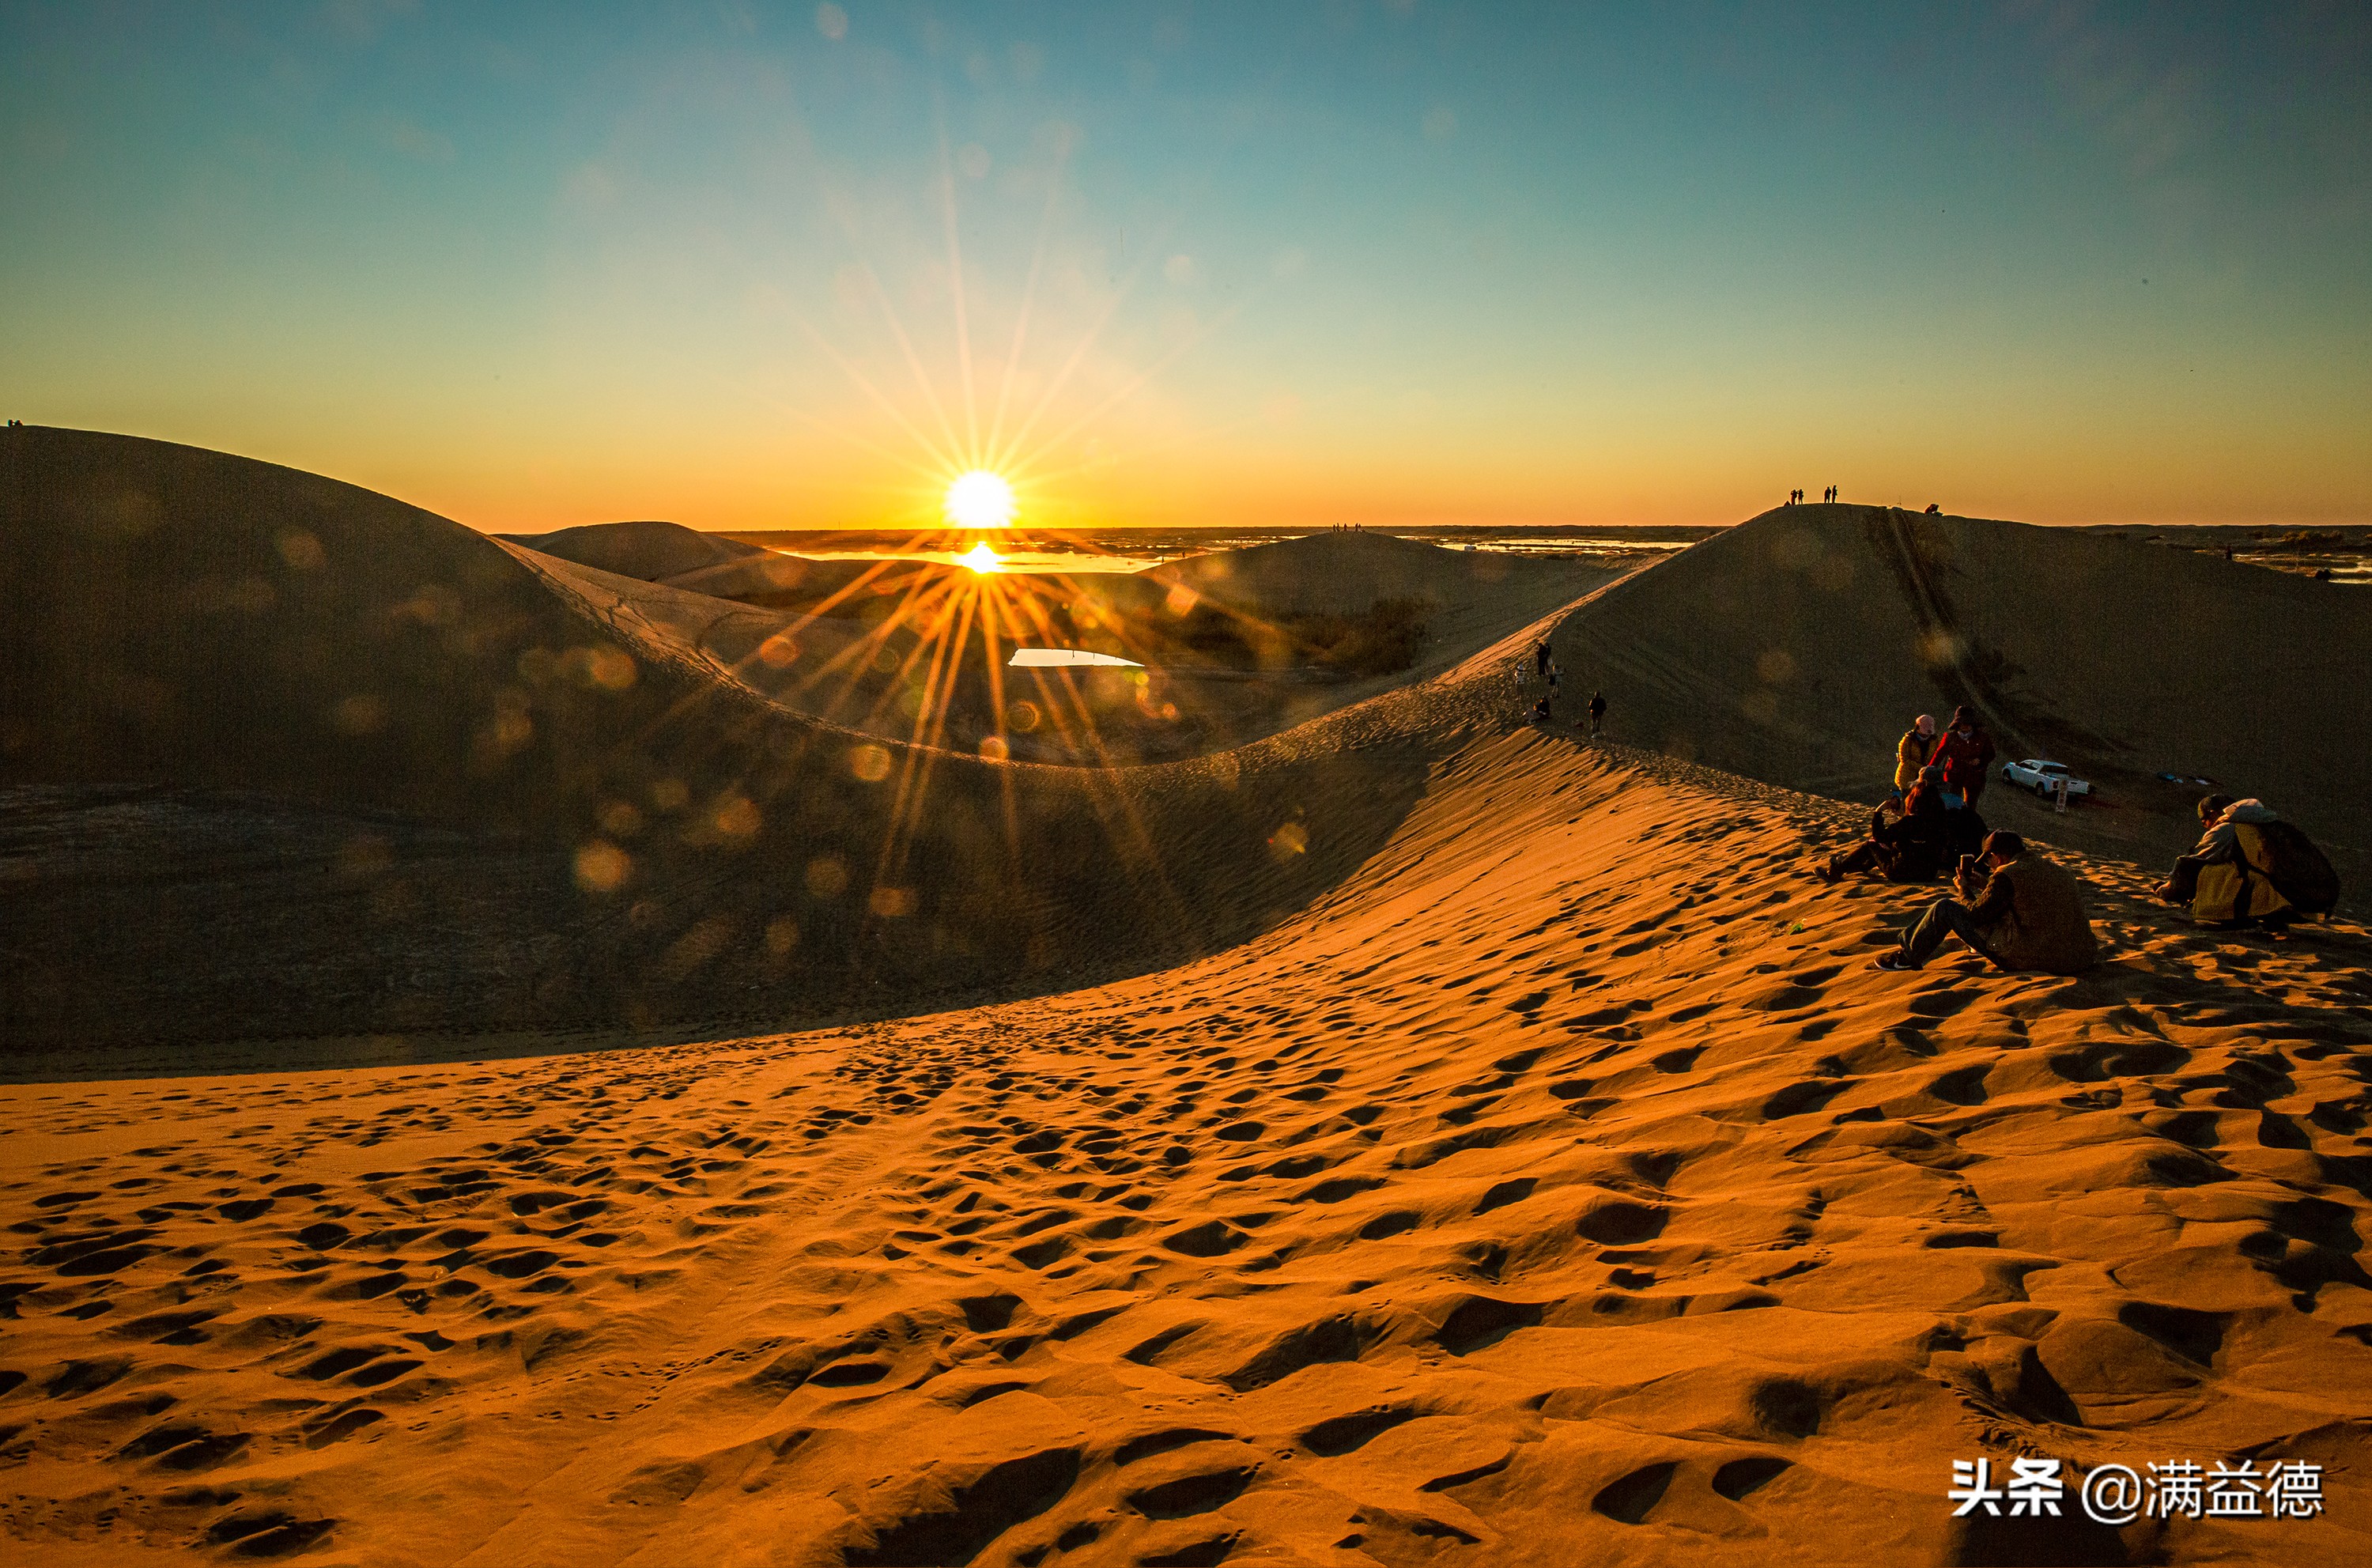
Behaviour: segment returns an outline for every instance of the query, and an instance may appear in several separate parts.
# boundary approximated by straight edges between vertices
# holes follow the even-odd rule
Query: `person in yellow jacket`
[[[2206,923],[2282,921],[2292,912],[2292,902],[2274,883],[2273,854],[2263,827],[2278,820],[2277,814],[2260,800],[2210,795],[2197,803],[2204,834],[2192,852],[2178,859],[2169,878],[2157,891],[2169,902],[2188,903],[2193,920]]]
[[[1921,771],[1929,761],[1936,741],[1936,721],[1931,714],[1917,715],[1913,726],[1898,741],[1898,759],[1893,782],[1893,793],[1896,798],[1901,798],[1918,780]]]

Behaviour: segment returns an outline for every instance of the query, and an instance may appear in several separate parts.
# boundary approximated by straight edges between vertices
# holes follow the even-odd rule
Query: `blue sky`
[[[494,529],[657,515],[718,528],[894,523],[927,517],[948,474],[983,461],[1013,472],[1028,520],[1049,522],[1733,521],[1794,487],[2043,521],[2367,519],[2372,508],[2372,23],[2362,6],[477,6],[355,3],[295,6],[0,5],[0,402],[14,418],[154,434],[336,473]]]

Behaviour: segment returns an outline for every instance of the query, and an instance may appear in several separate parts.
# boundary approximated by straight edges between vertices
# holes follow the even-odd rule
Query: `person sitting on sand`
[[[1892,796],[1899,800],[1915,784],[1931,758],[1936,745],[1936,721],[1933,715],[1923,714],[1917,716],[1912,728],[1906,731],[1898,742],[1896,769],[1893,776]]]
[[[2204,796],[2196,804],[2203,832],[2198,845],[2176,862],[2167,880],[2156,891],[2169,903],[2189,904],[2193,920],[2204,924],[2285,924],[2301,914],[2326,913],[2336,902],[2339,882],[2329,862],[2308,837],[2257,798],[2239,800],[2220,794]]]
[[[1536,703],[1531,714],[1531,722],[1538,724],[1546,724],[1552,722],[1552,699],[1544,695]]]
[[[1982,859],[1964,857],[1955,881],[1960,898],[1937,899],[1901,935],[1900,948],[1877,959],[1878,968],[1899,970],[1920,969],[1949,935],[1954,935],[2004,970],[2074,974],[2091,967],[2099,953],[2079,883],[2071,873],[2027,846],[2017,834],[1998,830],[1986,838]]]
[[[1845,875],[1873,871],[1888,879],[1905,882],[1932,880],[1945,865],[1948,818],[1957,814],[1948,813],[1942,804],[1938,770],[1927,766],[1913,782],[1898,813],[1882,807],[1872,812],[1870,832],[1861,844],[1831,857],[1817,872],[1824,881],[1834,883]]]

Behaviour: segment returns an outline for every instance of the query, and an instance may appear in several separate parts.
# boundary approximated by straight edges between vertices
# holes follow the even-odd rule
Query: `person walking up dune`
[[[1607,709],[1607,703],[1601,691],[1594,691],[1588,702],[1587,709],[1589,721],[1589,737],[1594,739],[1599,738],[1604,714]]]
[[[2092,966],[2099,954],[2079,884],[2071,873],[2027,846],[2017,834],[1997,830],[1986,838],[1982,857],[1964,857],[1955,880],[1959,897],[1936,900],[1901,935],[1899,948],[1877,958],[1877,968],[1894,970],[1918,970],[1952,935],[2003,970],[2076,974]]]

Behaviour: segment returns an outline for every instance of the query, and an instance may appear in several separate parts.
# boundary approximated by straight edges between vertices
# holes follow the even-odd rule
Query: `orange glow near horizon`
[[[1002,558],[984,540],[975,543],[971,550],[959,557],[960,563],[973,572],[983,574],[1003,571]]]

